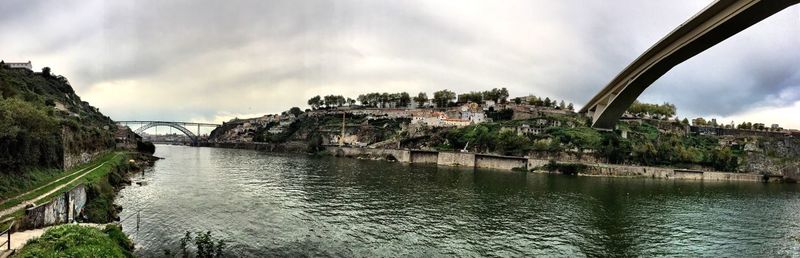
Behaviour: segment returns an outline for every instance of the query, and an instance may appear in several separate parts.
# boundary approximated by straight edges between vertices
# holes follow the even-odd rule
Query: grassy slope
[[[122,232],[120,227],[115,225],[108,225],[105,229],[101,230],[96,228],[76,225],[65,225],[54,227],[46,231],[40,238],[31,240],[23,247],[15,257],[132,257],[133,245],[131,241]]]
[[[103,181],[117,166],[125,161],[128,156],[121,152],[117,152],[108,154],[86,165],[90,169],[98,168],[93,171],[85,175],[80,179],[61,187],[61,189],[35,202],[38,205],[49,202],[55,197],[60,195],[78,185],[83,184],[91,185],[100,182],[105,183]],[[12,207],[24,201],[35,199],[41,195],[59,187],[63,184],[72,180],[83,174],[85,170],[70,177],[59,180],[58,182],[18,197],[0,205],[0,210]],[[12,217],[16,218],[24,215],[24,208],[13,213],[0,218],[0,222]],[[10,222],[0,223],[0,228],[6,227]],[[102,207],[105,209],[109,207]]]

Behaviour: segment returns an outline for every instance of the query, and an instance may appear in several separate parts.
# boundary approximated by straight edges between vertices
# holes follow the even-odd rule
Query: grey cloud
[[[102,83],[127,80],[139,83],[140,90],[123,97],[155,102],[133,109],[110,104],[102,109],[117,119],[185,119],[189,117],[213,117],[221,113],[255,113],[278,112],[291,106],[304,106],[307,95],[336,93],[353,95],[368,91],[432,91],[445,88],[463,92],[505,86],[515,95],[529,94],[547,95],[581,105],[643,51],[703,7],[709,1],[510,1],[494,2],[468,1],[449,2],[409,1],[270,1],[69,1],[37,2],[5,1],[0,4],[0,30],[20,35],[13,40],[0,39],[0,54],[28,53],[36,65],[37,57],[59,56],[62,66],[53,69],[68,76],[78,92],[101,98]],[[675,68],[647,90],[641,99],[656,102],[668,101],[678,105],[680,114],[702,115],[706,114],[729,115],[758,107],[787,105],[799,100],[800,66],[800,36],[796,15],[798,8],[793,7]],[[94,11],[98,16],[55,21],[40,18]],[[176,95],[174,103],[157,103],[166,99],[160,93]],[[486,9],[471,13],[468,9],[476,4]],[[31,28],[19,29],[17,24],[32,24]]]

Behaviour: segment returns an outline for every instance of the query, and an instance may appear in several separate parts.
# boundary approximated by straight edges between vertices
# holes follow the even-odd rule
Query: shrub
[[[96,228],[77,225],[64,225],[50,228],[39,238],[30,240],[19,252],[15,257],[134,257],[131,252],[133,248],[132,242],[121,231],[118,226],[107,226],[105,230],[101,230]]]

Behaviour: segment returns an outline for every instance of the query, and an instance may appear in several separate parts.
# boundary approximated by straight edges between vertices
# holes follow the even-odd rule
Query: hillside
[[[115,147],[114,134],[117,129],[113,121],[87,102],[83,101],[75,92],[65,77],[51,74],[48,67],[41,72],[35,72],[24,69],[12,69],[0,66],[0,178],[13,178],[17,181],[35,181],[37,177],[46,177],[52,174],[85,162],[105,151]],[[8,191],[8,185],[0,183],[0,192]]]
[[[479,93],[459,94],[457,102],[453,96],[441,101],[442,105],[421,102],[415,105],[392,101],[390,97],[382,102],[357,106],[348,101],[333,101],[344,97],[331,96],[309,100],[312,110],[300,111],[296,108],[278,115],[267,115],[257,118],[232,120],[213,132],[209,141],[218,142],[247,142],[264,143],[291,150],[319,150],[318,146],[329,144],[374,148],[438,150],[443,151],[468,151],[476,153],[533,157],[568,162],[623,164],[766,174],[781,174],[783,169],[800,159],[800,139],[797,131],[778,128],[735,128],[731,125],[719,125],[714,122],[689,124],[688,119],[677,120],[675,106],[668,103],[660,104],[635,103],[613,131],[600,131],[589,127],[587,118],[572,111],[572,105],[532,96],[509,100],[501,99],[475,103],[483,99]]]

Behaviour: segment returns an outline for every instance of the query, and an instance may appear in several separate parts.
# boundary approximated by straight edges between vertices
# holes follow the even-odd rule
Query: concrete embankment
[[[548,164],[550,160],[531,158],[471,153],[417,150],[377,149],[327,146],[325,150],[334,155],[340,157],[346,157],[385,160],[389,160],[407,163],[435,164],[445,166],[453,166],[473,168],[482,168],[508,170],[517,169],[544,172],[543,167]],[[644,177],[654,178],[719,181],[779,181],[781,177],[772,177],[766,178],[761,175],[746,173],[733,173],[709,171],[686,170],[669,168],[622,165],[615,165],[599,163],[582,163],[588,168],[580,174],[595,176]]]
[[[198,145],[204,147],[224,148],[239,149],[257,150],[261,151],[280,152],[295,152],[299,153],[304,152],[308,149],[307,144],[300,142],[292,142],[275,144],[271,143],[251,142],[203,142]]]
[[[338,157],[345,157],[393,161],[418,164],[435,164],[445,166],[454,166],[470,168],[481,168],[507,170],[520,170],[540,172],[547,172],[542,168],[551,161],[540,156],[532,157],[522,157],[485,154],[424,150],[365,148],[330,146],[324,146],[327,152]],[[555,159],[560,163],[579,163],[587,166],[586,171],[581,171],[581,175],[597,176],[642,177],[670,179],[704,180],[713,181],[751,181],[755,182],[768,181],[780,181],[783,177],[763,177],[763,175],[747,173],[733,173],[710,171],[702,171],[655,167],[607,164],[577,159],[568,159],[564,162],[559,159]],[[202,143],[203,147],[229,148],[283,152],[305,152],[307,146],[302,143],[287,143],[281,144],[259,143]]]

